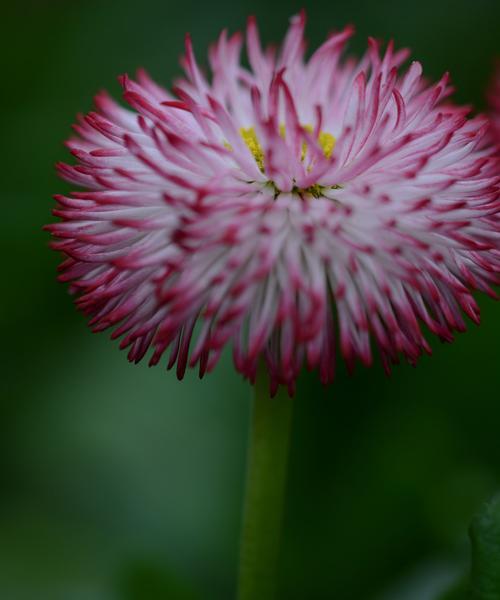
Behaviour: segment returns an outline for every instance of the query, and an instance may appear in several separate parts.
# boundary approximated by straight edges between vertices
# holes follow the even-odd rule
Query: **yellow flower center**
[[[264,153],[259,141],[254,127],[240,128],[240,135],[253,156],[260,170],[264,172]],[[336,140],[332,134],[325,132],[320,132],[318,136],[318,142],[321,147],[326,158],[331,158],[335,146]],[[301,160],[305,159],[307,152],[307,144],[303,141],[301,156]],[[285,124],[281,124],[279,128],[281,137],[285,140],[286,134]],[[313,133],[313,127],[305,124],[304,129],[310,133]]]
[[[258,138],[254,127],[243,128],[243,127],[239,129],[241,137],[253,156],[260,170],[264,173],[264,152]],[[324,186],[320,184],[314,184],[306,188],[301,188],[294,186],[292,192],[299,195],[309,195],[318,198],[322,196],[327,189],[341,189],[341,185]],[[317,139],[325,157],[329,159],[332,155],[336,142],[336,139],[331,133],[320,131]],[[274,190],[275,198],[281,193],[273,181],[269,181],[265,184],[269,186]],[[307,154],[307,143],[303,141],[301,151],[301,160],[304,161]],[[284,123],[279,126],[280,135],[284,140],[286,136],[286,129]],[[306,125],[302,128],[309,133],[313,133],[314,129],[311,125]],[[230,152],[233,148],[229,142],[225,141],[222,143]],[[308,171],[312,169],[309,166]]]
[[[257,137],[254,127],[247,128],[241,128],[240,133],[245,143],[249,149],[253,156],[260,170],[263,171],[264,169],[264,153]]]
[[[325,132],[320,132],[319,134],[318,141],[323,150],[324,154],[326,158],[331,158],[336,142],[335,138],[332,134]]]

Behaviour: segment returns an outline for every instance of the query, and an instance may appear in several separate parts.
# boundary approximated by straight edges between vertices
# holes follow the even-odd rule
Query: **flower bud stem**
[[[293,403],[285,388],[280,388],[275,398],[270,398],[267,372],[261,367],[258,373],[255,386],[247,469],[247,476],[242,535],[241,539],[238,593],[238,600],[274,600],[276,591],[276,578],[286,480],[288,449],[291,428]]]

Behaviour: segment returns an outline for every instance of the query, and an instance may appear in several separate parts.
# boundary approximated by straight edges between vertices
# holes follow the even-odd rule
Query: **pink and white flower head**
[[[488,126],[485,117],[467,118],[467,110],[445,102],[451,92],[447,74],[435,85],[426,84],[418,61],[400,70],[409,52],[388,45],[384,52],[373,38],[363,59],[343,58],[344,45],[352,33],[351,27],[333,35],[306,60],[303,14],[293,18],[281,49],[262,49],[254,19],[249,20],[245,38],[250,69],[239,62],[244,37],[223,32],[208,53],[212,76],[207,78],[197,65],[189,36],[182,64],[186,75],[169,94],[140,70],[135,80],[120,77],[129,110],[117,105],[105,92],[96,96],[97,111],[79,118],[75,137],[67,143],[78,164],[58,166],[63,178],[87,190],[56,197],[59,205],[54,212],[62,221],[47,228],[59,239],[52,246],[66,255],[59,279],[70,282],[79,308],[92,317],[90,323],[95,332],[111,328],[132,361],[138,362],[152,346],[151,364],[157,364],[168,349],[167,363],[181,378],[187,366],[199,365],[200,375],[213,369],[226,345],[232,345],[235,368],[252,381],[260,361],[267,365],[273,390],[283,383],[292,392],[302,366],[318,370],[322,382],[334,380],[336,348],[350,369],[357,358],[368,366],[372,361],[372,345],[377,346],[386,370],[403,355],[412,364],[430,348],[421,329],[423,325],[446,342],[465,327],[463,313],[477,323],[480,315],[471,290],[480,290],[494,296],[491,286],[499,283],[499,159],[482,141]]]
[[[495,137],[495,141],[500,144],[500,60],[498,63],[497,69],[491,84],[488,96],[490,106],[492,130]]]

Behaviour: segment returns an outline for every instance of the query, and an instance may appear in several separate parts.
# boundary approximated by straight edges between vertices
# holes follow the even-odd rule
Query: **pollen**
[[[331,158],[336,142],[336,138],[332,134],[325,132],[321,131],[318,136],[318,142],[321,147],[326,158]],[[303,161],[307,152],[307,145],[304,141],[302,148],[302,159]],[[313,133],[314,129],[313,129],[312,125],[308,124],[303,127],[308,133]]]
[[[253,156],[260,170],[264,172],[264,153],[258,138],[254,127],[242,128],[240,130],[240,135]],[[336,139],[332,134],[321,131],[318,136],[318,142],[321,147],[326,158],[331,158],[335,145]],[[301,161],[305,160],[307,153],[307,143],[303,141],[301,151]],[[284,124],[280,124],[279,129],[280,136],[286,140],[286,129]],[[313,128],[310,124],[303,127],[309,133],[313,133]],[[227,148],[233,150],[229,144],[224,143]]]
[[[245,143],[249,149],[253,156],[260,170],[264,172],[264,153],[257,136],[254,127],[250,127],[248,128],[241,128],[240,133]]]
[[[323,152],[326,158],[331,158],[336,142],[335,138],[332,134],[325,132],[320,132],[318,139],[318,141],[323,150]]]

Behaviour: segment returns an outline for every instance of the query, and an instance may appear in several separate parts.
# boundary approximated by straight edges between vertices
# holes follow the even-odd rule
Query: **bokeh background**
[[[361,54],[368,34],[411,47],[431,79],[450,69],[459,101],[484,107],[484,92],[499,46],[500,3],[496,0],[377,0],[298,1],[284,0],[214,0],[210,2],[158,0],[20,0],[3,6],[0,22],[1,66],[1,254],[0,557],[0,597],[4,600],[88,600],[231,599],[234,595],[249,408],[250,389],[233,371],[229,355],[202,383],[192,374],[182,384],[162,368],[132,367],[105,334],[91,335],[62,285],[55,283],[56,255],[47,249],[48,237],[40,228],[51,219],[52,194],[69,188],[55,178],[53,162],[68,158],[62,143],[77,112],[91,109],[93,93],[104,87],[119,95],[116,75],[144,66],[165,86],[178,74],[185,30],[191,32],[199,58],[222,28],[243,29],[248,13],[258,17],[265,42],[281,39],[289,16],[306,5],[310,46],[316,46],[330,30],[353,22],[359,31],[350,49]],[[499,313],[492,300],[481,298],[483,322],[448,346],[433,340],[434,357],[423,359],[417,369],[401,365],[389,380],[380,368],[358,369],[352,378],[339,368],[337,384],[325,390],[306,374],[300,381],[296,402],[280,574],[280,599],[392,600],[433,600],[465,575],[468,567],[467,527],[476,509],[500,486]]]

